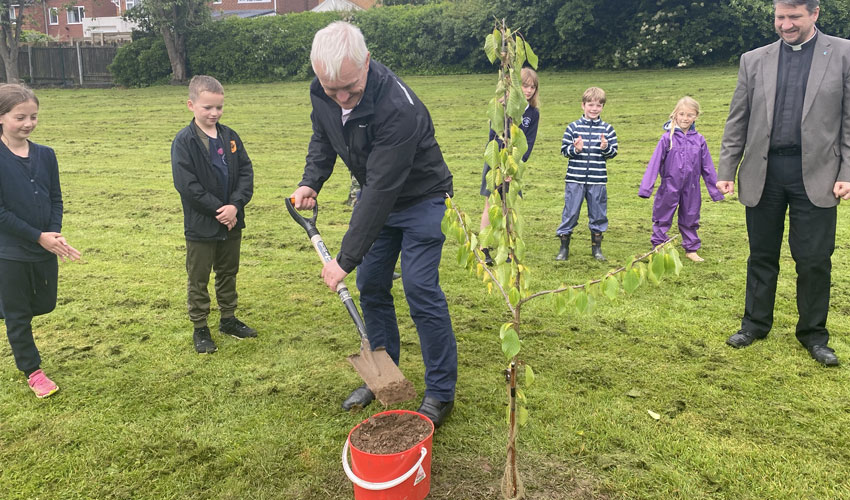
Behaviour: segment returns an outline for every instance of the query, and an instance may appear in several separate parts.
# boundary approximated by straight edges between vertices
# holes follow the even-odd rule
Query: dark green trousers
[[[186,267],[188,276],[187,289],[189,317],[195,328],[207,326],[207,318],[209,314],[211,301],[208,289],[211,270],[215,272],[215,294],[222,318],[233,317],[237,304],[236,278],[239,268],[241,240],[241,230],[229,231],[227,240],[210,242],[186,240]]]

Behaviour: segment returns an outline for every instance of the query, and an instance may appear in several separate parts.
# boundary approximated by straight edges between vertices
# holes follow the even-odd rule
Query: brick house
[[[121,18],[124,12],[142,0],[47,0],[27,7],[24,14],[29,18],[24,28],[41,32],[62,41],[118,39],[128,39],[134,26]],[[328,10],[326,7],[347,4],[359,9],[371,8],[376,2],[375,0],[213,0],[210,5],[214,18],[236,15],[243,17],[252,17],[282,14],[312,10]],[[16,6],[12,15],[18,15],[19,11]]]

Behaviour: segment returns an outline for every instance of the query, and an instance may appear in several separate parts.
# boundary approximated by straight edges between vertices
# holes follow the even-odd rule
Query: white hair
[[[338,78],[341,65],[346,58],[351,61],[361,70],[367,61],[368,52],[363,35],[359,28],[349,23],[342,21],[335,21],[317,32],[314,37],[310,56],[314,72],[318,74],[320,71],[329,81],[334,81]]]

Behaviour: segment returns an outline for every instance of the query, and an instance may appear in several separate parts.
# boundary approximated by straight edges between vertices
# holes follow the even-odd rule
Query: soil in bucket
[[[431,425],[416,414],[412,413],[383,413],[371,417],[362,423],[351,433],[350,440],[352,446],[364,452],[383,455],[399,453],[410,449],[428,437],[431,432]]]

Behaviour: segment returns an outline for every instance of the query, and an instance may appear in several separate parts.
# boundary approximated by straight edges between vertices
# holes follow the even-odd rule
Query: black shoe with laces
[[[257,337],[257,331],[243,323],[235,317],[231,317],[229,318],[222,318],[219,325],[219,330],[221,333],[230,335],[238,339]]]
[[[211,337],[211,333],[208,327],[204,325],[204,327],[194,329],[193,336],[194,347],[197,353],[203,354],[216,352],[217,348]]]

